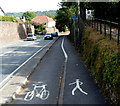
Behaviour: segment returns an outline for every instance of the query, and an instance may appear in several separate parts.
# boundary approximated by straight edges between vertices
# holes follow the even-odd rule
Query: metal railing
[[[116,44],[120,44],[120,23],[113,22],[106,20],[95,18],[93,18],[87,21],[88,25],[92,26],[92,28],[93,28],[100,32],[100,34],[104,34],[105,36],[108,35],[109,35],[109,39],[112,40],[113,39],[118,43]]]

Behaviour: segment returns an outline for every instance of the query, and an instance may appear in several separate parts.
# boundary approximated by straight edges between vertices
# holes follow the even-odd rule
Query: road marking
[[[62,81],[62,87],[61,87],[58,99],[58,104],[62,104],[63,102],[64,91],[65,85],[65,81],[66,71],[66,67],[68,60],[68,56],[64,48],[64,37],[61,44],[61,47],[65,57],[64,66],[64,71]]]
[[[52,42],[51,40],[49,43],[48,43],[40,49],[30,57],[23,63],[16,69],[9,75],[0,83],[0,88],[1,88],[5,85],[9,78],[10,79],[19,69],[29,61],[37,54],[44,48]]]
[[[34,86],[33,90],[28,92],[25,96],[24,99],[25,101],[29,101],[33,99],[34,95],[35,96],[39,98],[42,100],[44,100],[48,99],[49,95],[49,92],[46,88],[47,84],[41,84],[43,85],[35,84],[31,84]],[[40,91],[39,89],[40,87]],[[36,94],[37,95],[35,95],[35,94]]]
[[[28,44],[24,44],[24,45],[19,45],[20,42],[15,43],[16,45],[19,45],[21,47],[29,46],[34,44],[39,44],[38,42],[29,42]],[[11,51],[7,51],[8,52],[0,53],[0,56],[3,56],[10,53],[14,53],[14,50]],[[42,38],[37,41],[41,41],[42,40]],[[19,47],[15,48],[18,49]],[[24,43],[26,43],[25,41]],[[23,42],[23,41],[22,41]],[[14,43],[13,44],[14,44]],[[12,44],[11,44],[12,45]],[[7,46],[6,47],[7,47]],[[3,47],[2,47],[3,48]]]
[[[0,54],[0,56],[5,56],[3,55],[11,53],[15,50],[11,51],[8,51],[4,53]]]
[[[77,84],[76,85],[75,87],[72,91],[72,95],[75,95],[75,91],[78,89],[79,90],[84,94],[86,95],[89,94],[82,90],[83,89],[79,86],[83,84],[84,83],[78,80],[80,79],[76,79],[76,82],[70,83],[69,85]]]
[[[64,48],[64,38],[63,38],[61,46],[62,49],[65,57],[65,62],[67,62],[68,58],[68,56]]]

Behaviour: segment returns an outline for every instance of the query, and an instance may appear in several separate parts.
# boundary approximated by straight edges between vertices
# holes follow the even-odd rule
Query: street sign
[[[78,15],[71,15],[73,20],[76,20],[77,16]]]

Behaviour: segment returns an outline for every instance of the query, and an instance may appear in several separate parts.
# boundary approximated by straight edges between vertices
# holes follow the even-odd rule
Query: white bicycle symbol
[[[33,90],[27,93],[24,99],[25,101],[29,101],[32,100],[36,92],[36,97],[41,98],[39,99],[46,100],[49,96],[49,91],[47,90],[46,89],[47,84],[43,85],[41,85],[41,86],[37,84],[33,84],[34,88]],[[39,88],[43,88],[39,91],[37,89]]]

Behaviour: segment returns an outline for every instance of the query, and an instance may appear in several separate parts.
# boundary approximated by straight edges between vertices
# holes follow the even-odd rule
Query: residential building
[[[55,27],[55,21],[51,18],[47,16],[37,16],[32,19],[33,22],[43,23],[47,26],[45,27]]]
[[[92,10],[90,10],[86,9],[86,19],[88,20],[92,20],[93,16],[92,12],[94,11]]]

